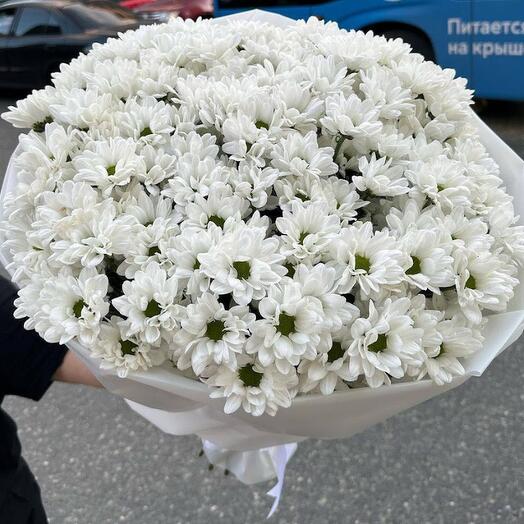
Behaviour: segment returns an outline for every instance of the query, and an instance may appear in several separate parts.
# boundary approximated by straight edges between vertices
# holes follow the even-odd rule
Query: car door
[[[64,14],[61,10],[50,8],[44,48],[45,63],[43,65],[43,83],[49,83],[51,73],[59,70],[59,65],[63,62],[69,62],[78,55],[81,50],[85,45],[77,38],[81,35],[77,26],[69,19]]]
[[[12,79],[9,69],[8,56],[8,49],[10,34],[15,16],[16,12],[14,7],[8,8],[0,9],[0,84],[5,86],[10,84]]]
[[[468,29],[472,36],[472,45],[473,73],[477,95],[484,98],[524,100],[524,0],[473,0],[473,11],[472,22]]]
[[[35,87],[40,87],[44,74],[43,69],[46,63],[45,48],[47,37],[47,31],[50,19],[50,10],[39,6],[27,5],[22,8],[16,20],[14,30],[9,41],[9,50],[8,59],[10,73],[16,77],[17,82],[20,86]]]

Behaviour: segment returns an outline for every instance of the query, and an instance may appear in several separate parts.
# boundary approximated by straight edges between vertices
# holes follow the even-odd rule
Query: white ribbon
[[[267,518],[269,519],[276,511],[280,502],[284,483],[286,466],[288,462],[293,455],[297,448],[297,443],[276,446],[275,461],[275,466],[277,478],[277,482],[275,485],[267,494],[275,498],[272,506]]]
[[[297,448],[297,444],[293,443],[247,451],[234,451],[221,448],[209,441],[203,439],[203,450],[210,463],[217,467],[232,472],[240,482],[250,485],[277,477],[277,483],[267,494],[275,498],[267,518],[269,519],[277,510],[281,497],[284,483],[286,467]]]

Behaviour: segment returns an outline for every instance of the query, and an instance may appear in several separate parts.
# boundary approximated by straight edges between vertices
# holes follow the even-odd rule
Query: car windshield
[[[80,26],[87,29],[101,27],[109,27],[122,26],[137,22],[138,18],[132,12],[115,5],[103,5],[90,3],[85,5],[77,4],[65,7],[65,9],[74,19]]]

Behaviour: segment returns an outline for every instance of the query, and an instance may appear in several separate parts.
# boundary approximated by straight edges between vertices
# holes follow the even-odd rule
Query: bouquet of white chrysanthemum
[[[242,449],[314,436],[343,436],[461,383],[520,333],[523,317],[521,297],[507,315],[488,315],[505,311],[519,282],[519,268],[524,259],[524,235],[498,167],[482,143],[464,80],[415,54],[401,41],[341,29],[314,19],[295,23],[277,17],[264,24],[255,17],[225,24],[205,20],[146,26],[94,47],[53,76],[53,86],[32,93],[2,116],[13,125],[31,130],[21,136],[4,200],[4,248],[13,277],[20,287],[16,314],[48,341],[72,345],[95,367],[102,366],[102,380],[119,394],[152,407],[175,412],[174,424],[157,422],[173,432],[194,431],[226,447]],[[489,131],[479,128],[488,142],[500,147]],[[367,389],[394,384],[376,396]]]

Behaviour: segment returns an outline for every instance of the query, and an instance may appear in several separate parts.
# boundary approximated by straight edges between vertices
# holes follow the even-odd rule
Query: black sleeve
[[[35,331],[26,331],[23,326],[24,320],[14,319],[13,314],[15,309],[13,303],[16,297],[17,291],[13,284],[0,275],[0,398],[4,395],[16,395],[25,397],[35,400],[39,400],[50,386],[54,373],[61,364],[67,351],[64,346],[46,343]]]

